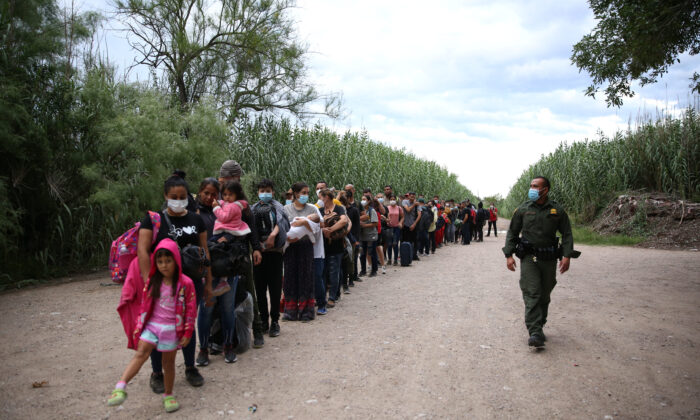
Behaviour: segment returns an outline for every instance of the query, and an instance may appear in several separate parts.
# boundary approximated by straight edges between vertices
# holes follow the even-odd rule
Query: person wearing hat
[[[245,290],[252,295],[254,306],[254,312],[253,331],[254,339],[253,348],[260,348],[264,347],[263,326],[260,315],[256,293],[252,267],[243,281]],[[249,238],[251,246],[253,250],[253,261],[254,265],[259,265],[262,260],[262,249],[252,213],[249,207],[243,210],[242,219],[249,227],[251,231]],[[243,171],[239,163],[234,160],[227,160],[220,166],[219,181],[222,185],[228,181],[235,181],[240,182]]]

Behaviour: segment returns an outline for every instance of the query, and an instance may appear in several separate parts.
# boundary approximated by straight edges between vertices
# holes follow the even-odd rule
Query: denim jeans
[[[328,299],[335,301],[338,300],[340,293],[340,284],[342,253],[334,255],[326,255],[325,262],[328,267],[329,284],[328,295]]]
[[[376,247],[377,247],[377,241],[361,241],[362,253],[360,257],[361,266],[362,272],[366,272],[367,259],[366,258],[368,251],[371,258],[372,263],[372,273],[376,273],[378,270],[378,259]]]
[[[392,227],[393,235],[392,240],[390,244],[386,244],[387,252],[389,260],[391,260],[392,252],[393,249],[394,261],[398,260],[399,254],[399,245],[401,237],[401,228],[397,227]]]
[[[314,276],[315,294],[316,306],[319,308],[325,308],[327,303],[326,298],[326,292],[324,274],[325,258],[314,258],[313,262],[314,264]]]
[[[418,248],[417,252],[420,254],[429,254],[429,247],[430,243],[429,236],[427,230],[419,230],[417,234],[417,238]]]
[[[226,278],[215,278],[213,282],[214,289],[220,281],[227,281],[231,289],[227,292],[219,296],[214,298],[217,302],[221,315],[221,319],[224,335],[224,346],[232,346],[234,341],[235,325],[235,302],[236,290],[240,276],[234,276]],[[199,331],[200,349],[208,349],[213,312],[216,306],[206,307],[203,300],[199,306],[198,320],[197,321]]]

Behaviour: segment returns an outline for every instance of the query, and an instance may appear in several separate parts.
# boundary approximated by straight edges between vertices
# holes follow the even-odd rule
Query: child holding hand
[[[140,315],[133,333],[137,344],[136,353],[127,366],[108,401],[109,406],[121,405],[127,397],[126,385],[138,372],[155,348],[162,353],[165,392],[163,402],[166,413],[178,410],[180,405],[173,396],[173,389],[175,369],[175,358],[177,349],[187,346],[193,334],[196,315],[196,299],[194,285],[191,279],[182,273],[182,266],[180,254],[177,244],[170,239],[164,239],[159,244],[151,257],[151,266],[142,301]]]

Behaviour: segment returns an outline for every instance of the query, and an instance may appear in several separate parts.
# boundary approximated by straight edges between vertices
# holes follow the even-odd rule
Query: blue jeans
[[[386,244],[388,259],[391,260],[392,252],[393,249],[394,261],[398,260],[399,254],[399,245],[401,237],[401,228],[397,227],[392,227],[393,234],[392,239],[390,244]]]
[[[376,247],[377,247],[377,241],[361,241],[362,251],[362,255],[360,256],[361,264],[361,268],[362,272],[366,272],[367,259],[366,258],[368,251],[371,258],[372,263],[372,273],[376,273],[378,270],[378,259]]]
[[[229,291],[219,296],[214,298],[218,304],[219,310],[221,314],[221,319],[224,335],[224,346],[228,347],[232,346],[234,342],[235,324],[235,299],[239,276],[224,278],[214,278],[213,283],[214,289],[220,281],[227,281],[230,287]],[[210,307],[205,307],[205,301],[201,300],[199,307],[198,320],[197,319],[199,333],[200,349],[208,349],[212,318],[213,311],[217,305]]]
[[[315,294],[316,306],[319,308],[325,308],[327,303],[326,298],[325,281],[324,274],[325,258],[314,258],[314,274]]]
[[[340,293],[340,281],[341,271],[342,253],[334,255],[327,255],[325,260],[328,270],[329,282],[328,299],[335,301],[338,300]]]

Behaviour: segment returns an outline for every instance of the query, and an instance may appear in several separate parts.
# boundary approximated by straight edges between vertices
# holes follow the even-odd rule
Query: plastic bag
[[[248,350],[251,346],[251,330],[254,314],[253,299],[250,293],[246,293],[246,298],[239,304],[235,307],[235,331],[236,337],[234,351],[235,353],[240,354]]]

